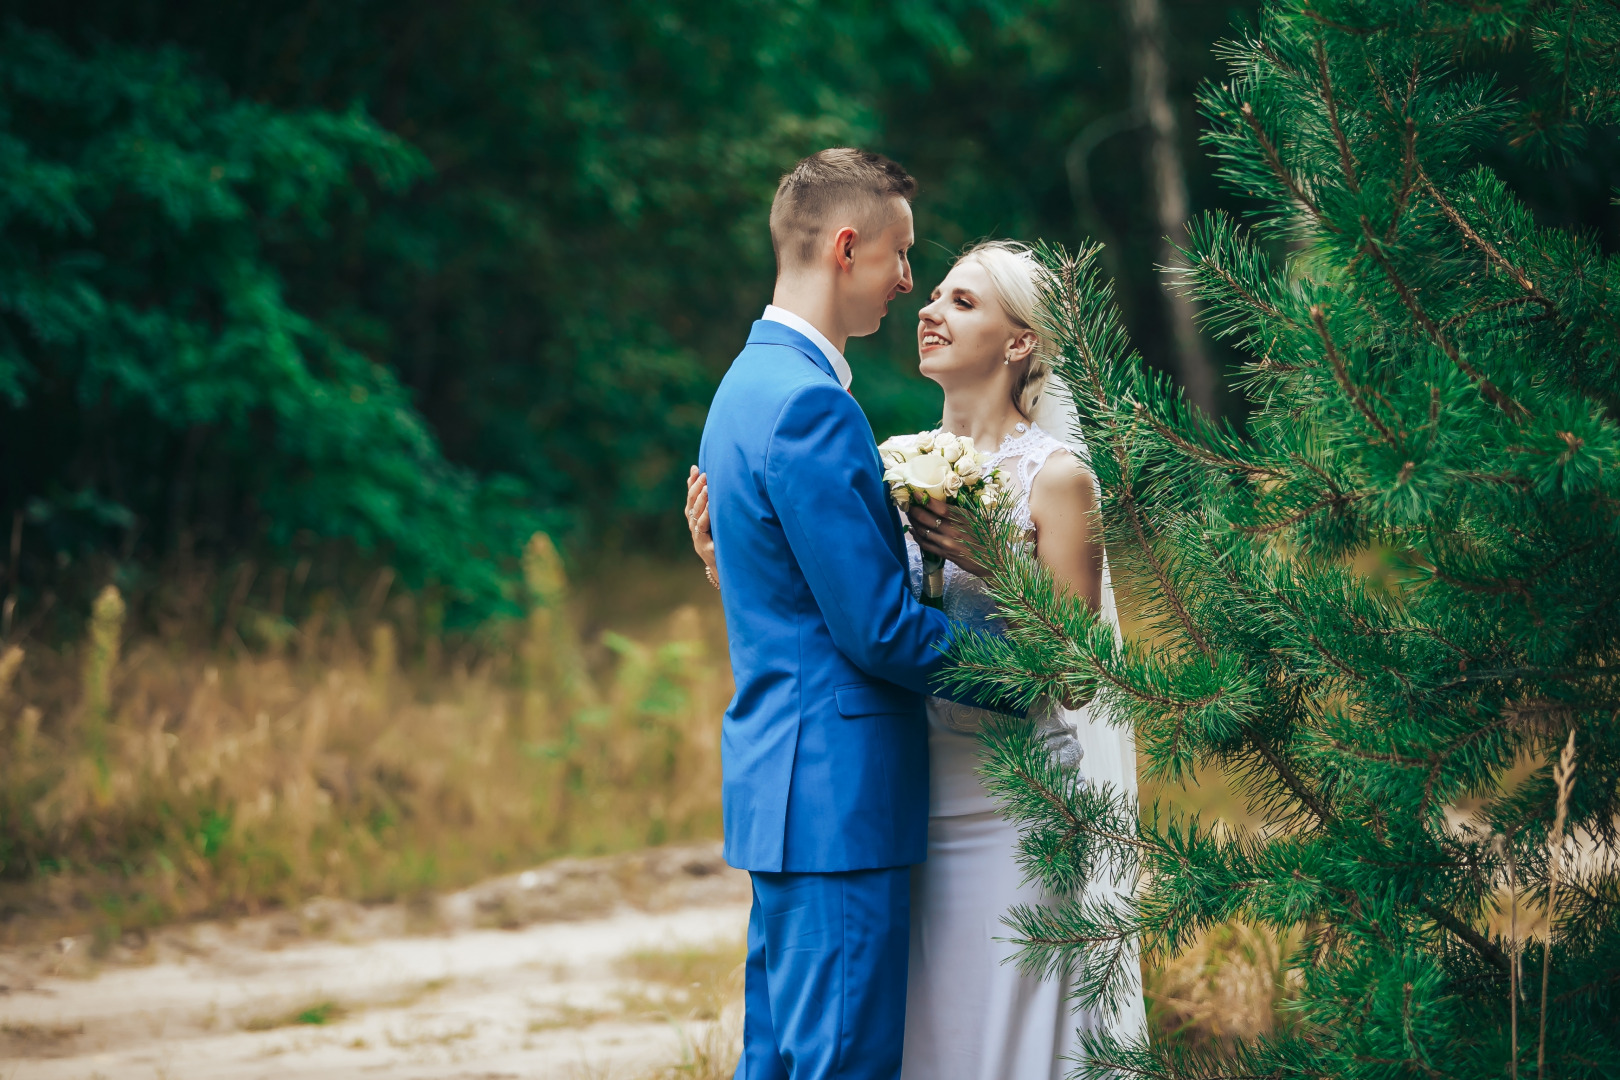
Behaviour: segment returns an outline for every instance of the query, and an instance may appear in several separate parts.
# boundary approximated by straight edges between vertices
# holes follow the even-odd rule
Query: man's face
[[[868,229],[853,246],[853,266],[842,282],[840,307],[848,333],[852,336],[865,336],[876,332],[895,295],[912,291],[912,279],[908,253],[914,242],[913,215],[909,205],[904,199],[896,198],[890,202],[891,211],[877,220],[888,222],[876,231]]]

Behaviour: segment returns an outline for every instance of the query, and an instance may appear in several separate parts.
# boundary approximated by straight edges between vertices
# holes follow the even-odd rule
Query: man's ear
[[[839,229],[834,235],[834,256],[840,270],[847,273],[853,269],[854,259],[854,250],[859,242],[859,232],[851,226],[846,226]]]

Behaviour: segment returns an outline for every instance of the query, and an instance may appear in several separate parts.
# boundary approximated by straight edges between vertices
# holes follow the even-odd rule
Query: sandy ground
[[[0,954],[0,1076],[8,1080],[214,1080],[294,1077],[475,1078],[640,1078],[679,1063],[710,1033],[690,997],[716,989],[648,981],[649,960],[698,957],[730,967],[746,927],[747,876],[725,867],[715,846],[702,846],[548,864],[412,908],[313,901],[298,912],[172,928],[141,939],[128,938],[104,958],[89,959],[85,940]]]

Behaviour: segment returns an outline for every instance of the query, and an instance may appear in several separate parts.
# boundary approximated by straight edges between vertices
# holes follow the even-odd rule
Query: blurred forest
[[[1153,264],[1161,253],[1129,60],[1127,5],[1021,0],[826,0],[390,3],[320,0],[287,5],[141,0],[58,5],[16,0],[0,33],[0,542],[13,621],[64,619],[76,631],[102,583],[117,581],[143,617],[174,576],[213,567],[212,607],[284,607],[319,584],[364,593],[378,565],[431,594],[452,624],[520,608],[518,553],[535,529],[550,531],[587,575],[626,554],[676,554],[685,546],[677,507],[711,392],[770,293],[773,268],[764,220],[777,177],[805,152],[847,142],[891,153],[919,176],[917,276],[925,291],[960,246],[982,236],[1108,239],[1140,346],[1162,364],[1174,345]],[[1167,87],[1193,209],[1217,202],[1191,102],[1197,82],[1218,72],[1209,47],[1249,6],[1167,0],[1163,8]],[[911,298],[876,337],[853,345],[857,393],[879,432],[928,424],[938,397],[915,373]],[[222,568],[256,559],[247,584]]]

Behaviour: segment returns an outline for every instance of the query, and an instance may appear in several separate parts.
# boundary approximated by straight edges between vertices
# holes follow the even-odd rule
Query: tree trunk
[[[1164,21],[1160,0],[1123,0],[1130,35],[1133,100],[1148,129],[1146,164],[1161,239],[1160,262],[1163,266],[1180,265],[1182,261],[1175,245],[1185,242],[1188,204],[1184,167],[1180,156],[1176,115],[1169,98]],[[1207,415],[1216,415],[1216,376],[1195,323],[1195,307],[1190,299],[1169,288],[1164,292],[1171,325],[1177,375],[1188,399]]]

